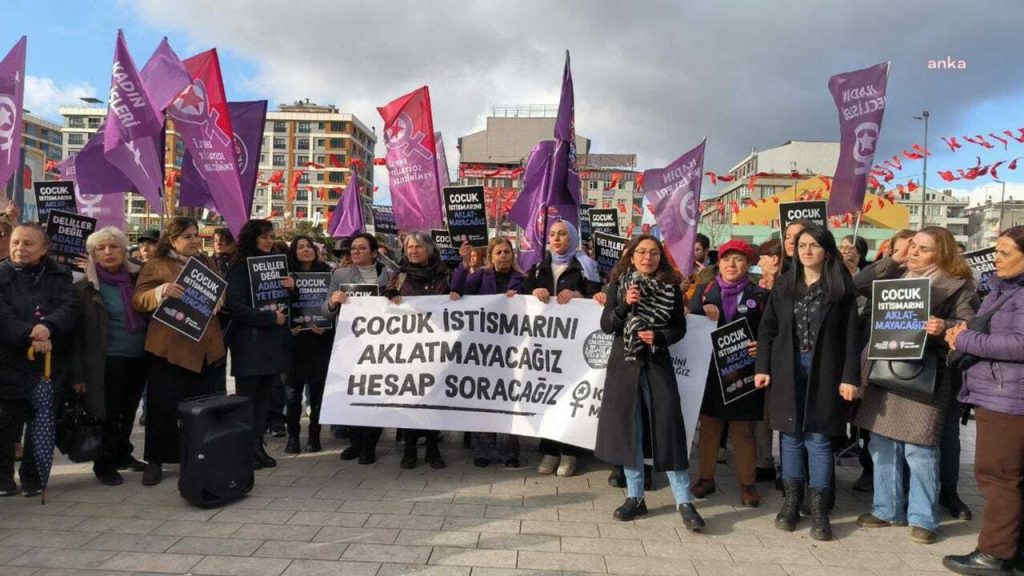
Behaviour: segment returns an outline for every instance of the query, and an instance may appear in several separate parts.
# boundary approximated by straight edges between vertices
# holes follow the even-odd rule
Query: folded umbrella
[[[22,463],[29,476],[34,470],[41,492],[41,504],[45,504],[47,487],[52,467],[55,442],[54,388],[51,379],[51,352],[45,353],[43,377],[34,386],[31,394],[32,416],[27,425],[27,432],[30,449],[26,455],[31,461]],[[34,349],[30,347],[27,354],[30,361],[35,361]],[[26,482],[23,476],[22,483]]]

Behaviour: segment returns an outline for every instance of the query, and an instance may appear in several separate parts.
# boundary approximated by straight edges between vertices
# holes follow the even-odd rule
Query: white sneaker
[[[554,473],[560,462],[558,456],[550,455],[544,455],[537,468],[537,472],[542,475],[549,475]]]
[[[557,471],[557,475],[561,477],[570,477],[575,473],[577,461],[577,457],[564,455],[561,458]]]

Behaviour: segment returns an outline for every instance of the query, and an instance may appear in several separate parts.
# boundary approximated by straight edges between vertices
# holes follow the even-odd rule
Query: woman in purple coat
[[[463,256],[463,263],[453,272],[451,298],[456,301],[464,295],[483,295],[506,294],[510,296],[517,295],[524,276],[518,268],[511,243],[506,238],[492,238],[488,244],[483,266],[471,274],[468,269],[472,249],[467,244],[460,251]],[[516,468],[520,467],[518,437],[512,434],[472,433],[471,438],[474,457],[474,464],[478,467],[488,467],[492,461],[502,461],[506,467]]]
[[[976,550],[969,554],[945,556],[943,563],[948,569],[961,574],[1010,574],[1012,560],[1017,549],[1022,525],[1022,499],[1020,479],[1024,471],[1024,226],[1015,226],[1003,232],[997,239],[995,255],[995,278],[988,281],[992,287],[971,325],[961,323],[946,331],[945,339],[951,349],[974,357],[975,363],[965,370],[960,400],[975,407],[977,426],[975,473],[979,489],[985,498],[984,516]],[[981,325],[988,318],[988,331]]]

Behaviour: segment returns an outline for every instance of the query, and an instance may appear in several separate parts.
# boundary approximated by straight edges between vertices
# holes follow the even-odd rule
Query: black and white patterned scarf
[[[657,329],[667,326],[672,314],[674,305],[674,287],[670,284],[662,282],[653,277],[645,277],[635,272],[630,275],[625,275],[619,285],[619,299],[625,303],[626,293],[631,285],[637,285],[640,291],[640,300],[630,311],[626,318],[623,332],[624,344],[624,356],[626,361],[635,361],[644,344],[635,333],[639,331]]]

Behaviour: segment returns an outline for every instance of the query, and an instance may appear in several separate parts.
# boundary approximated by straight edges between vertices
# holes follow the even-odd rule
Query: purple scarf
[[[722,299],[722,310],[726,322],[731,322],[734,318],[737,312],[739,296],[745,290],[749,283],[749,279],[745,274],[741,279],[734,283],[730,283],[724,280],[720,274],[714,278],[720,290]]]
[[[145,330],[146,326],[145,319],[132,308],[132,298],[134,287],[131,276],[127,269],[123,266],[116,273],[112,273],[97,265],[95,269],[99,281],[105,284],[112,285],[117,287],[125,310],[125,327],[128,332],[137,332]]]

